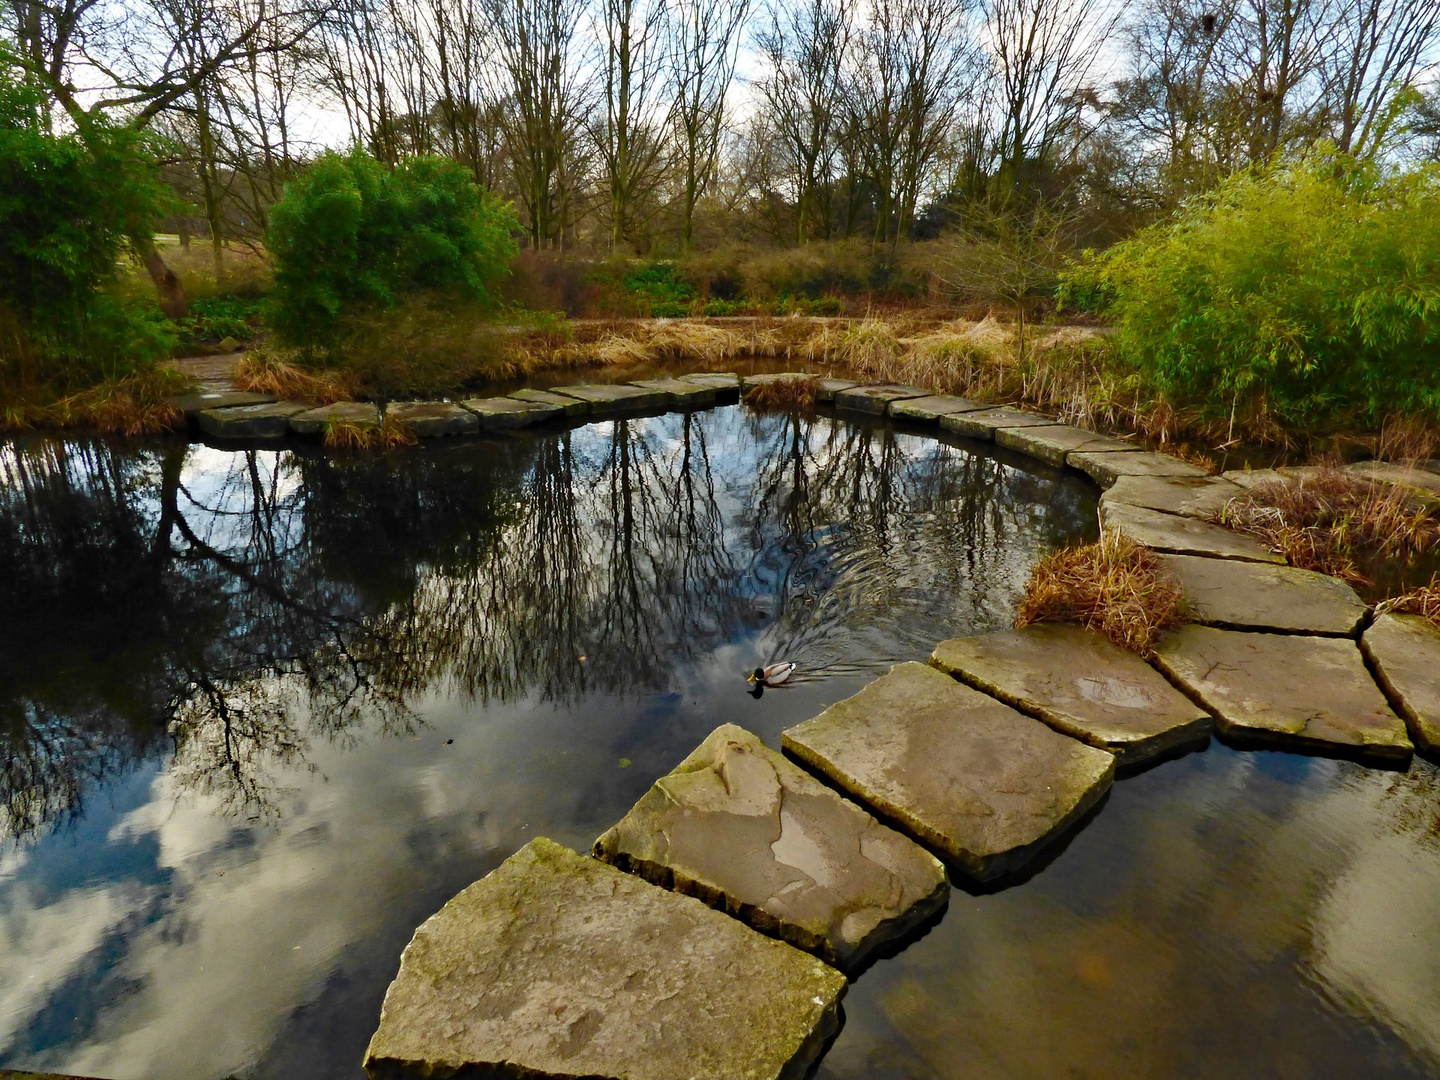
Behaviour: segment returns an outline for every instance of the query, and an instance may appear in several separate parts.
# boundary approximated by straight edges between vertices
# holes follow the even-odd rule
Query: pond
[[[583,849],[720,722],[737,722],[777,746],[781,730],[850,695],[898,660],[924,659],[939,638],[1008,625],[1030,567],[1045,550],[1094,537],[1096,492],[1086,481],[989,448],[867,423],[728,407],[348,458],[300,448],[271,451],[34,438],[0,445],[0,731],[4,760],[0,853],[0,1064],[138,1080],[300,1077],[353,1079],[401,950],[418,923],[537,834]],[[1436,767],[1419,761],[1406,773],[1216,745],[1119,782],[1099,814],[1029,881],[991,894],[956,890],[945,918],[903,952],[862,974],[845,1000],[846,1025],[818,1069],[821,1078],[1272,1076],[1430,1076],[1440,1067],[1440,845]],[[773,658],[800,664],[797,684],[750,698],[742,673]]]

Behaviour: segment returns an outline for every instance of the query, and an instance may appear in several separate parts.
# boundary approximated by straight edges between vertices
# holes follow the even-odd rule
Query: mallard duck
[[[773,687],[785,683],[798,666],[792,662],[776,662],[763,667],[757,667],[752,673],[747,676],[747,681],[760,687]]]

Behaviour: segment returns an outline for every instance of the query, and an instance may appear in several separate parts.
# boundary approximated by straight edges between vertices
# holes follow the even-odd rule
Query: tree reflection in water
[[[232,811],[256,818],[280,812],[277,776],[304,765],[311,741],[409,734],[422,723],[414,708],[422,696],[443,691],[477,701],[571,702],[587,694],[648,694],[672,689],[683,669],[727,642],[751,641],[758,652],[800,660],[809,674],[882,664],[919,652],[945,628],[916,614],[973,627],[1002,621],[1037,551],[1093,529],[1093,503],[1082,484],[879,427],[734,409],[593,425],[563,433],[421,448],[382,458],[342,459],[304,450],[242,451],[32,438],[0,446],[0,718],[5,834],[24,837],[78,810],[84,789],[169,743],[179,789],[219,796]]]

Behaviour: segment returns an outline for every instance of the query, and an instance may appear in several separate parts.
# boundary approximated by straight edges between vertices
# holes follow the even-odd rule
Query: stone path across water
[[[1191,618],[1198,622],[1234,629],[1326,635],[1355,636],[1368,613],[1366,605],[1348,584],[1329,575],[1290,566],[1246,562],[1181,555],[1161,555],[1161,561],[1185,589]]]
[[[1406,721],[1416,746],[1433,754],[1440,753],[1440,628],[1420,616],[1381,614],[1365,632],[1361,640],[1362,651],[1391,702]]]

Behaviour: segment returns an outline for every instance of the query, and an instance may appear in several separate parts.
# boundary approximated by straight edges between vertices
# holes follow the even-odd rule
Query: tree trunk
[[[146,235],[131,235],[129,239],[132,246],[141,259],[157,290],[161,310],[170,319],[177,321],[187,316],[188,308],[183,286],[178,276],[166,265],[155,244],[153,236]]]

